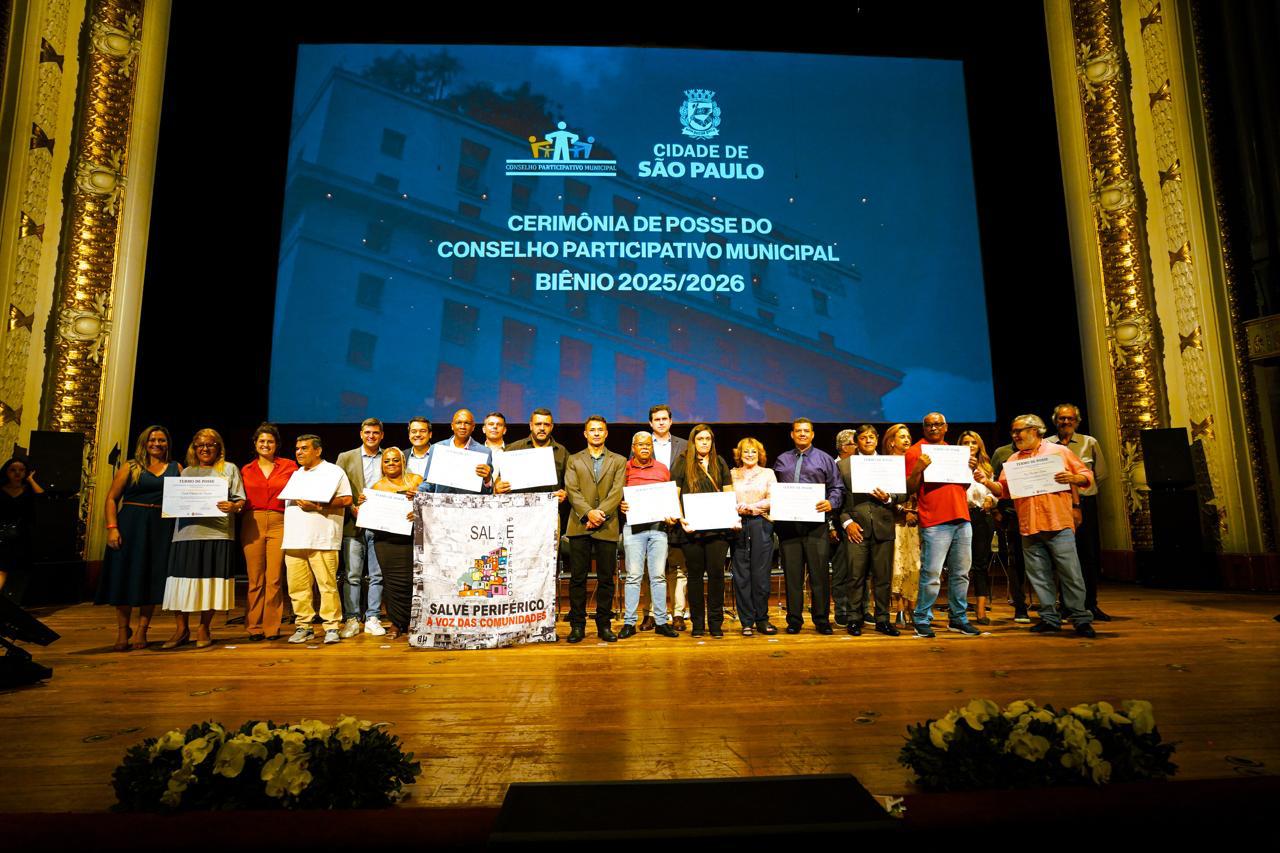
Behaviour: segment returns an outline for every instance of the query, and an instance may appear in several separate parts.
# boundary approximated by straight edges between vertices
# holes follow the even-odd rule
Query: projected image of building
[[[853,308],[873,298],[850,264],[708,260],[629,260],[445,259],[436,251],[440,241],[513,239],[506,223],[513,214],[753,216],[684,184],[635,179],[620,164],[617,177],[507,176],[504,161],[531,155],[516,103],[469,105],[412,97],[348,71],[334,69],[311,102],[295,104],[271,369],[270,417],[288,422],[357,420],[371,414],[401,421],[416,413],[444,421],[461,405],[522,418],[534,407],[548,406],[560,422],[574,422],[596,412],[617,421],[644,422],[649,404],[665,400],[683,422],[786,421],[800,414],[819,421],[880,420],[883,397],[902,382],[903,373],[858,353],[868,316]],[[746,288],[738,293],[548,292],[535,289],[535,276],[567,269],[576,273],[652,272],[741,274]],[[822,243],[776,220],[765,242]],[[613,239],[614,235],[574,235],[573,239]],[[723,239],[666,234],[661,239]]]

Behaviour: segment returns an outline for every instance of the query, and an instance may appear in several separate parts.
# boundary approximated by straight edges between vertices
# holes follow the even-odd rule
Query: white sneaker
[[[376,636],[382,636],[386,634],[386,630],[382,625],[378,617],[374,616],[368,618],[364,624],[364,629],[366,633]]]
[[[337,644],[341,639],[339,630],[330,629],[325,631],[324,640],[323,639],[324,644]]]
[[[306,627],[298,627],[293,634],[288,639],[288,643],[299,644],[304,643],[310,640],[314,635],[313,629]]]
[[[343,639],[347,639],[353,637],[361,632],[361,621],[356,617],[350,617],[345,623],[340,632],[335,632]]]

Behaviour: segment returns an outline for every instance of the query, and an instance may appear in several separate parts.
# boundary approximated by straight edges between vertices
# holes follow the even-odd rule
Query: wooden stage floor
[[[41,686],[0,693],[0,774],[5,812],[100,811],[114,803],[109,778],[127,747],[147,737],[209,717],[233,726],[251,718],[293,722],[308,716],[331,720],[344,713],[390,723],[425,768],[405,805],[497,805],[510,782],[727,777],[852,772],[877,796],[913,792],[909,772],[896,761],[905,726],[980,696],[1002,703],[1026,697],[1061,707],[1087,701],[1141,698],[1153,701],[1162,735],[1178,743],[1179,779],[1234,778],[1280,772],[1280,622],[1280,598],[1274,596],[1166,591],[1113,584],[1100,597],[1114,618],[1091,643],[1072,634],[1033,636],[1001,605],[988,637],[940,633],[936,640],[817,634],[744,638],[729,630],[723,640],[667,639],[647,632],[610,646],[595,640],[491,651],[441,652],[420,650],[363,635],[330,648],[244,642],[243,627],[215,622],[215,647],[159,652],[172,622],[157,620],[151,650],[115,653],[113,611],[87,604],[36,612],[63,638],[32,656],[55,669],[55,678]]]

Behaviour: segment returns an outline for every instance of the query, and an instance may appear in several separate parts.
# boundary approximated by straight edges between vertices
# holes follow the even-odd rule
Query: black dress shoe
[[[859,622],[853,624],[849,624],[846,629],[848,634],[852,636],[862,636],[862,626]]]
[[[598,639],[608,643],[617,642],[618,637],[609,626],[600,626],[597,630]]]
[[[250,642],[260,642],[265,640],[266,638],[265,634],[249,634],[248,638]]]
[[[822,625],[815,628],[816,632],[821,635],[832,635],[834,631],[831,625]]]
[[[794,625],[787,625],[785,629],[786,633],[794,635],[800,633],[802,627]]]
[[[1031,627],[1030,632],[1035,633],[1048,633],[1059,632],[1062,628],[1058,625],[1042,621]]]
[[[877,622],[875,625],[875,630],[880,633],[892,637],[898,637],[901,633],[899,629],[898,629],[888,622]]]
[[[763,621],[756,624],[756,629],[759,633],[767,635],[775,635],[777,632],[777,628],[767,621]]]
[[[567,643],[580,643],[585,637],[585,627],[575,626],[570,629],[567,639]]]
[[[637,630],[635,626],[631,624],[625,624],[617,635],[617,639],[624,640],[637,634]]]
[[[713,628],[709,630],[710,636],[714,638],[724,638],[724,633],[721,628]]]
[[[655,634],[674,638],[679,636],[679,633],[669,624],[664,624],[655,626]]]
[[[1096,637],[1096,632],[1090,623],[1082,623],[1075,625],[1075,632],[1080,636],[1091,639]]]
[[[693,628],[690,632],[690,636],[694,638],[699,638],[704,636],[704,630],[699,628]]]
[[[1096,606],[1090,609],[1095,621],[1111,622],[1113,618]]]

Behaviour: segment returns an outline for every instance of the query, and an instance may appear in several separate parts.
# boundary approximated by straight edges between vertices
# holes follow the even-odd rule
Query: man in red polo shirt
[[[945,565],[948,572],[949,600],[949,631],[975,637],[981,632],[967,621],[968,578],[972,556],[972,533],[966,496],[966,486],[955,483],[924,482],[925,471],[933,463],[928,454],[929,446],[946,445],[947,420],[943,414],[934,411],[926,415],[922,422],[924,437],[910,448],[905,456],[908,491],[917,494],[921,544],[921,569],[914,621],[915,637],[932,638],[936,635],[931,627],[934,605],[938,597],[941,573]]]
[[[1085,589],[1076,545],[1074,509],[1078,503],[1079,488],[1090,488],[1094,482],[1093,471],[1065,446],[1041,440],[1047,428],[1037,415],[1021,415],[1014,419],[1011,432],[1017,450],[1004,465],[997,482],[979,468],[975,476],[999,498],[1009,495],[1013,498],[1019,524],[1027,577],[1041,603],[1040,622],[1030,629],[1037,634],[1060,631],[1061,618],[1056,609],[1055,572],[1062,595],[1062,600],[1077,634],[1089,638],[1097,636],[1092,626],[1093,614],[1085,605]],[[1022,497],[1011,495],[1008,479],[1010,467],[1020,461],[1056,455],[1063,463],[1052,479],[1070,489]]]
[[[628,521],[622,531],[626,571],[624,594],[625,610],[623,627],[618,635],[619,639],[626,639],[635,635],[642,584],[647,562],[650,579],[650,592],[656,634],[668,637],[677,637],[678,633],[668,622],[666,607],[666,576],[665,572],[668,542],[663,522],[632,524]],[[632,454],[625,467],[625,486],[639,486],[666,482],[670,480],[669,468],[655,458],[652,434],[643,430],[633,435]],[[628,508],[624,500],[619,506],[625,515]]]

